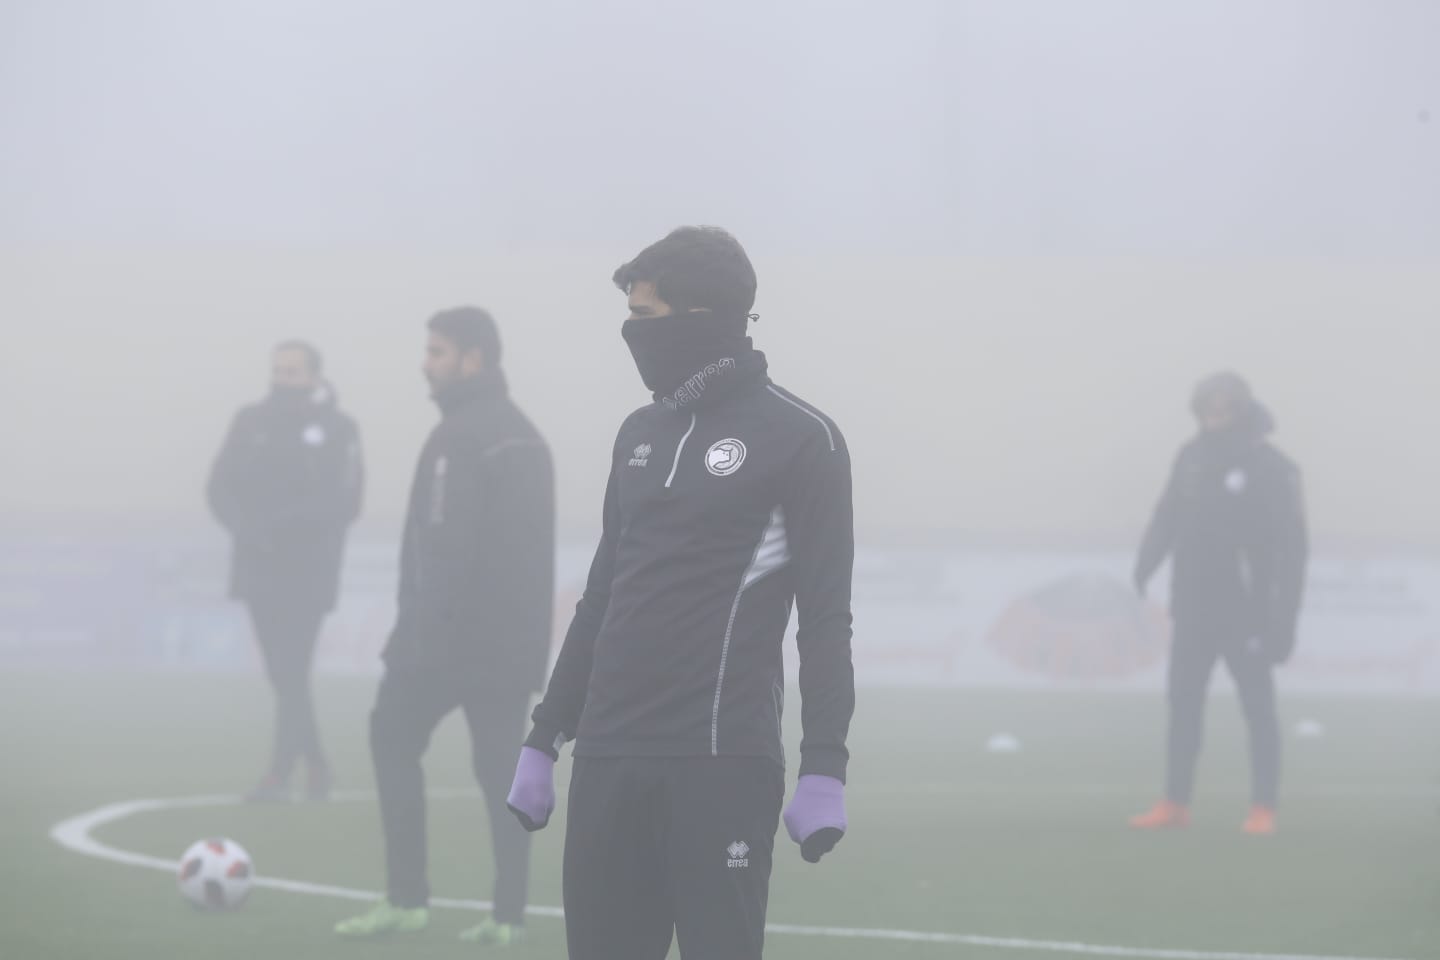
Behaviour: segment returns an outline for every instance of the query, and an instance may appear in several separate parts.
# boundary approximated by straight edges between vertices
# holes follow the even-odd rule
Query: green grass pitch
[[[1156,798],[1164,711],[1159,696],[861,690],[851,743],[850,834],[820,866],[806,865],[782,833],[769,914],[775,924],[999,937],[1004,943],[858,939],[772,931],[766,957],[837,960],[884,957],[1039,960],[1068,956],[1126,956],[1100,947],[1152,948],[1202,960],[1212,954],[1282,954],[1430,960],[1440,957],[1440,704],[1416,699],[1285,699],[1286,785],[1279,836],[1260,839],[1241,836],[1247,777],[1239,709],[1227,695],[1213,697],[1194,825],[1188,832],[1151,837],[1126,832],[1124,819]],[[168,874],[102,861],[60,848],[47,835],[57,821],[118,800],[238,792],[259,772],[269,735],[268,696],[259,678],[198,674],[60,673],[13,670],[0,677],[0,840],[4,876],[0,907],[0,958],[303,958],[456,957],[484,950],[455,940],[479,913],[437,909],[430,931],[398,942],[337,942],[329,928],[364,904],[262,888],[235,914],[204,915],[182,903]],[[373,678],[326,678],[317,686],[323,724],[341,783],[359,798],[325,805],[180,809],[142,814],[101,827],[95,838],[124,850],[172,858],[201,836],[226,835],[248,847],[261,875],[373,890],[381,885],[380,845],[365,736]],[[488,899],[490,863],[483,808],[473,796],[448,796],[431,802],[432,881],[437,896]],[[438,733],[426,764],[432,787],[471,788],[463,724],[456,715]],[[563,811],[535,841],[532,901],[558,907]],[[526,947],[505,954],[517,958],[564,957],[562,921],[536,916]],[[1021,740],[1016,754],[988,754],[984,741],[1002,730]],[[1292,733],[1302,717],[1322,721],[1325,736],[1303,740]],[[1067,943],[1090,954],[1008,942]]]

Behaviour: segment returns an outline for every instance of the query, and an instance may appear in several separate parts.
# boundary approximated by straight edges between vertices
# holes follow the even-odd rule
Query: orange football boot
[[[1169,800],[1158,802],[1150,811],[1132,817],[1128,823],[1133,829],[1150,831],[1188,827],[1190,823],[1190,813],[1187,807]]]
[[[1257,805],[1252,808],[1242,827],[1243,832],[1250,835],[1264,836],[1273,835],[1277,831],[1276,814],[1273,809]]]

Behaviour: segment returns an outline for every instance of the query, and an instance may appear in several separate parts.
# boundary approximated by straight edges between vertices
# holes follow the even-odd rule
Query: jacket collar
[[[691,412],[716,406],[751,384],[768,381],[768,362],[763,352],[750,348],[738,356],[722,358],[699,370],[672,394],[655,397],[657,404],[671,411]]]
[[[459,380],[434,392],[433,398],[445,418],[449,417],[465,409],[478,405],[490,405],[507,396],[508,388],[503,372],[499,370],[491,370]]]

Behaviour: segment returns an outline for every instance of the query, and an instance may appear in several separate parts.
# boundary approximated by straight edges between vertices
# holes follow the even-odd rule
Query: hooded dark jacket
[[[1299,468],[1267,440],[1274,423],[1264,407],[1252,402],[1230,429],[1200,433],[1181,449],[1138,553],[1135,575],[1138,583],[1145,584],[1168,556],[1172,561],[1171,611],[1176,620],[1207,627],[1233,638],[1259,638],[1276,663],[1287,659],[1292,651],[1303,592],[1308,554],[1308,538]]]
[[[360,514],[364,476],[359,434],[354,421],[339,410],[332,389],[323,386],[308,396],[274,395],[237,413],[210,474],[206,493],[214,515],[232,536],[231,596],[250,603],[270,603],[329,612],[336,604],[347,529]]]
[[[421,451],[410,496],[401,554],[397,622],[383,655],[388,666],[464,671],[471,682],[538,691],[543,681],[552,631],[555,540],[553,474],[550,452],[541,435],[510,398],[502,373],[494,371],[453,384],[436,396],[443,415]]]

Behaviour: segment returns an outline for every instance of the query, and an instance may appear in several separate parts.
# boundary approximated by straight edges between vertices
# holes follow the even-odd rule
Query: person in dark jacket
[[[550,649],[554,569],[554,494],[550,451],[536,429],[510,398],[501,365],[501,345],[494,319],[481,309],[461,306],[432,317],[424,370],[442,417],[422,449],[412,485],[401,551],[397,622],[383,654],[385,669],[371,717],[371,743],[382,817],[387,873],[387,898],[371,911],[336,925],[341,936],[368,936],[419,931],[428,925],[427,845],[422,757],[438,722],[457,708],[463,711],[471,736],[473,769],[487,802],[496,870],[493,917],[461,935],[467,940],[505,947],[522,939],[528,881],[529,837],[505,810],[514,741],[520,734],[531,695],[540,690]]]
[[[338,409],[333,391],[322,379],[321,354],[310,344],[293,340],[277,347],[272,356],[272,388],[265,401],[242,409],[234,419],[210,475],[207,491],[212,511],[233,538],[231,596],[246,603],[275,696],[275,734],[270,768],[249,798],[260,802],[289,799],[292,772],[300,760],[306,761],[310,799],[326,798],[332,779],[320,741],[310,690],[310,672],[322,623],[336,604],[346,535],[361,510],[364,477],[358,429],[353,421]]]
[[[1215,664],[1223,659],[1235,683],[1249,732],[1252,773],[1252,809],[1242,828],[1249,834],[1274,833],[1280,771],[1280,732],[1275,700],[1274,668],[1293,653],[1305,579],[1308,543],[1299,468],[1268,441],[1274,421],[1241,377],[1227,372],[1203,380],[1195,390],[1192,404],[1201,432],[1182,448],[1139,550],[1134,578],[1140,593],[1167,557],[1172,561],[1171,610],[1174,628],[1169,674],[1168,774],[1164,801],[1130,821],[1138,830],[1186,826],[1201,742],[1206,693]]]
[[[647,248],[614,275],[631,308],[622,332],[654,401],[625,419],[612,450],[600,541],[585,588],[516,768],[509,804],[526,828],[543,828],[555,806],[553,768],[562,742],[575,740],[564,857],[564,905],[570,958],[662,960],[677,936],[682,957],[739,960],[761,957],[774,841],[785,793],[781,719],[785,692],[781,648],[792,606],[798,611],[802,739],[796,793],[784,816],[788,832],[812,863],[834,847],[846,828],[843,792],[848,756],[846,738],[854,704],[850,609],[853,542],[850,459],[844,438],[832,419],[769,380],[766,360],[746,334],[756,290],[755,272],[738,241],[717,228],[684,227]]]

